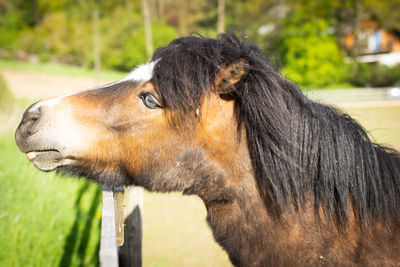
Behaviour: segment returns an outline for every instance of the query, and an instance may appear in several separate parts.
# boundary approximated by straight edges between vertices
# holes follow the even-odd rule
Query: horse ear
[[[236,90],[237,87],[240,83],[244,76],[248,73],[249,69],[249,62],[245,59],[241,58],[228,65],[223,65],[220,69],[217,75],[215,85],[213,89],[216,92],[220,94],[227,94],[231,93]]]

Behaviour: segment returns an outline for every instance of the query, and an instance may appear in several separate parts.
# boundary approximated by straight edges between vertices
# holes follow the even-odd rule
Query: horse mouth
[[[50,149],[46,150],[33,150],[26,153],[27,158],[30,160],[35,167],[42,171],[51,171],[55,169],[62,164],[63,159],[62,155],[58,150],[54,149]]]

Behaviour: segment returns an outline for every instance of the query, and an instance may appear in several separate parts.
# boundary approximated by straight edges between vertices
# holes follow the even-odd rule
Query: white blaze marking
[[[70,93],[65,95],[57,97],[47,100],[43,100],[37,103],[33,106],[31,107],[30,111],[35,111],[35,110],[40,108],[41,106],[45,106],[52,107],[56,105],[64,98],[78,93]]]
[[[148,82],[146,81],[152,80],[151,79],[153,75],[153,71],[154,67],[158,60],[156,61],[152,61],[145,64],[139,66],[134,69],[129,75],[122,79],[113,83],[91,89],[91,90],[95,90],[111,86],[117,84],[121,82],[132,80],[143,82]],[[71,93],[65,95],[46,100],[41,101],[31,107],[30,111],[34,111],[38,109],[42,106],[53,107],[59,103],[63,98],[73,95],[78,93]]]
[[[119,81],[120,82],[129,80],[142,81],[150,81],[153,75],[153,70],[156,63],[157,62],[152,61],[145,64],[141,65],[137,67],[126,77]]]

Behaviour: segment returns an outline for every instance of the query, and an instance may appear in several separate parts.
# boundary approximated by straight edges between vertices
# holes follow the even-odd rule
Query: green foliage
[[[145,40],[144,27],[142,23],[142,19],[139,14],[133,14],[128,10],[121,8],[115,10],[112,17],[106,18],[102,21],[102,34],[103,38],[102,49],[102,63],[106,66],[115,69],[126,71],[137,65],[141,64],[147,61],[146,57]],[[163,21],[159,20],[152,23],[153,41],[153,46],[156,47],[166,45],[178,36],[176,30]],[[119,21],[116,25],[115,21]]]
[[[385,87],[390,86],[394,84],[400,80],[400,64],[390,67],[378,64],[354,63],[348,66],[348,75],[347,80],[351,83],[357,86],[362,86]]]
[[[343,59],[335,33],[335,25],[333,17],[333,12],[338,5],[333,1],[286,0],[282,1],[270,1],[252,0],[245,3],[241,3],[245,10],[244,20],[252,26],[247,27],[252,31],[249,34],[251,39],[256,41],[259,46],[264,50],[273,62],[277,62],[278,66],[283,65],[283,72],[292,79],[304,86],[310,88],[323,88],[333,84],[339,84],[343,82],[345,77],[343,69],[344,64]],[[268,28],[267,32],[263,33],[257,32],[264,27]]]
[[[3,113],[7,113],[12,110],[15,100],[13,96],[9,90],[5,81],[3,77],[0,74],[0,113],[5,114]]]
[[[371,71],[372,75],[370,83],[375,87],[382,87],[394,85],[395,83],[400,81],[400,64],[397,64],[397,65],[389,67],[388,66],[378,65],[373,65]]]
[[[344,63],[340,50],[333,36],[328,33],[328,24],[323,20],[306,21],[300,25],[291,25],[286,28],[285,36],[281,47],[284,51],[283,57],[284,65],[284,69],[286,73],[290,78],[304,86],[311,87],[323,87],[332,83],[338,83],[342,81],[344,77],[343,69]]]
[[[13,49],[15,45],[15,40],[16,40],[19,33],[23,27],[24,26],[21,17],[15,12],[8,12],[2,15],[0,13],[0,47],[4,49],[13,50]]]
[[[351,83],[357,86],[365,86],[369,85],[370,80],[371,76],[371,69],[368,64],[362,63],[352,63],[347,66],[346,67],[348,71],[348,75],[347,80]]]
[[[92,48],[91,35],[91,29],[88,23],[69,19],[68,14],[61,12],[48,14],[41,23],[36,27],[22,33],[19,42],[19,48],[31,54],[38,54],[42,61],[57,61],[59,62],[86,66],[90,64],[89,58],[88,57]]]
[[[87,21],[77,19],[72,21],[66,12],[54,12],[47,15],[39,25],[32,29],[29,29],[23,32],[19,40],[19,48],[29,53],[39,55],[41,61],[52,61],[89,67],[93,65],[93,34],[91,20]],[[139,64],[146,62],[144,31],[141,15],[125,8],[121,7],[115,9],[111,15],[102,17],[100,21],[101,33],[101,56],[102,66],[107,69],[128,70]],[[163,21],[153,21],[153,43],[155,47],[165,45],[178,36],[176,30]]]
[[[380,23],[384,28],[391,30],[400,31],[400,13],[397,11],[400,10],[400,0],[387,0],[383,1],[371,0],[363,0],[363,4],[365,8],[368,13],[373,15]]]
[[[358,85],[370,82],[368,71],[363,67],[350,72],[354,75],[348,78],[344,76],[343,57],[338,46],[339,42],[354,26],[354,16],[359,12],[361,17],[377,19],[379,25],[390,30],[399,30],[400,13],[395,11],[400,5],[400,0],[381,1],[373,0],[358,1],[362,8],[357,11],[353,0],[333,1],[323,0],[319,1],[303,0],[230,0],[225,3],[225,22],[227,31],[234,30],[239,36],[243,32],[275,61],[282,63],[289,77],[308,87],[319,88],[346,81],[353,81]],[[7,57],[18,51],[38,55],[42,62],[56,62],[84,66],[88,68],[93,66],[93,43],[92,14],[94,10],[100,11],[101,45],[101,58],[103,70],[109,68],[126,71],[146,61],[143,18],[141,12],[141,2],[132,0],[20,0],[0,1],[0,55]],[[152,14],[153,48],[164,45],[179,35],[186,35],[190,32],[198,32],[209,37],[215,37],[218,16],[216,0],[152,0],[150,8]],[[387,84],[391,79],[386,71],[380,68],[372,71],[381,73],[383,78],[377,76],[373,79],[378,84]]]

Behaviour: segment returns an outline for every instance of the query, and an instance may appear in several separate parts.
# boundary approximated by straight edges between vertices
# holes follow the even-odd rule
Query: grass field
[[[346,111],[354,118],[358,121],[368,130],[369,134],[373,141],[393,147],[400,150],[400,109],[399,105],[394,107],[385,107],[363,108],[347,108]]]
[[[41,173],[30,165],[24,155],[17,150],[12,131],[0,137],[0,266],[96,266],[97,264],[100,219],[101,193],[98,186],[74,179],[60,177],[52,173]],[[195,197],[184,197],[179,194],[155,194],[145,193],[143,255],[144,266],[230,266],[227,256],[213,240],[211,233],[205,222],[206,212],[200,200]],[[377,142],[390,144],[400,150],[400,107],[384,107],[380,108],[346,109],[369,130]]]

